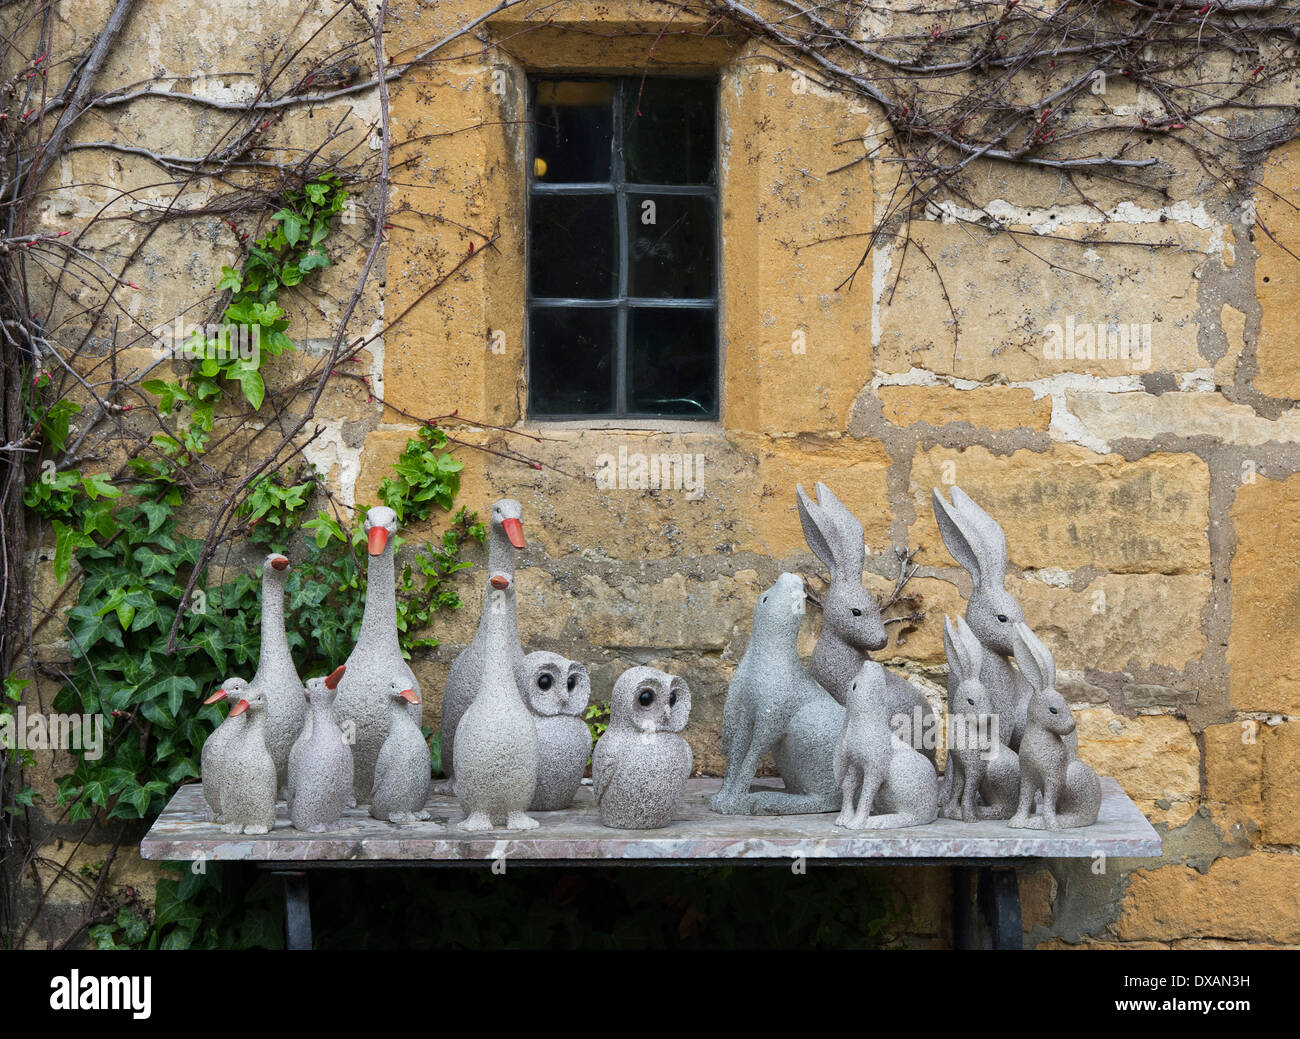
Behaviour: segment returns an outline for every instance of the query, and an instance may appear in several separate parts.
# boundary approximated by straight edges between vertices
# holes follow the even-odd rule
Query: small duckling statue
[[[220,801],[225,763],[231,745],[237,734],[243,730],[247,721],[247,715],[232,711],[206,739],[201,752],[201,764],[203,791],[209,810],[209,820],[216,822],[222,822]],[[243,679],[231,677],[225,680],[221,688],[206,699],[204,704],[213,704],[231,697],[236,704],[242,698],[249,683]]]
[[[274,827],[277,786],[277,770],[266,741],[266,695],[260,690],[250,685],[230,713],[233,717],[248,713],[247,723],[232,741],[222,774],[222,786],[220,800],[223,832],[255,835],[268,833]]]
[[[322,832],[342,828],[341,818],[352,797],[353,767],[352,754],[334,715],[333,706],[338,684],[346,669],[340,665],[330,676],[309,679],[305,688],[312,719],[310,729],[303,734],[295,744],[289,759],[290,818],[294,828],[308,832]]]
[[[431,764],[428,746],[420,729],[411,718],[408,705],[420,705],[420,699],[416,691],[397,680],[391,680],[386,691],[388,698],[388,734],[376,758],[374,784],[369,811],[374,818],[400,824],[429,819],[430,815],[424,806],[428,796],[431,778]]]
[[[572,805],[592,750],[592,736],[581,715],[590,700],[590,682],[586,667],[552,652],[538,651],[526,655],[517,680],[536,723],[539,757],[537,784],[530,811],[552,811],[565,809]]]

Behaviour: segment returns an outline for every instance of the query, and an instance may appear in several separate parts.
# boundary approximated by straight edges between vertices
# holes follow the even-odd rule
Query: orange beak
[[[382,554],[387,543],[389,535],[387,529],[381,526],[372,526],[368,532],[368,551],[371,556],[377,556]]]
[[[241,699],[230,711],[228,717],[235,717],[247,711],[250,707],[249,701]]]
[[[507,518],[502,521],[502,527],[513,547],[521,550],[525,548],[525,541],[521,521],[517,518]]]
[[[503,575],[495,575],[490,578],[490,583],[493,588],[499,590],[503,590],[509,587],[510,582],[508,578]]]
[[[273,568],[278,571],[283,571],[289,567],[290,562],[286,557],[280,556],[271,560],[270,563]]]
[[[336,689],[344,674],[346,669],[346,665],[341,665],[326,678],[324,683],[325,687],[332,690]]]
[[[408,702],[416,705],[420,704],[420,699],[415,693],[413,689],[408,688],[401,691],[400,696]]]
[[[218,690],[209,696],[204,702],[205,705],[219,702],[227,697],[227,693],[224,688]]]

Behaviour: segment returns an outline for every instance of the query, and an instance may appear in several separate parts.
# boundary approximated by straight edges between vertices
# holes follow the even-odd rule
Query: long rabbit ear
[[[950,619],[945,615],[943,633],[943,642],[950,673],[959,682],[965,678],[966,672],[961,654],[957,647],[957,635]]]
[[[1023,621],[1016,625],[1013,636],[1014,656],[1017,665],[1035,691],[1040,692],[1053,689],[1055,685],[1055,674],[1054,661],[1051,653]]]
[[[963,660],[963,670],[972,677],[978,677],[981,669],[983,653],[983,648],[977,636],[963,617],[959,616],[956,622],[956,644]]]
[[[955,560],[969,572],[976,586],[982,585],[983,573],[977,548],[979,532],[968,520],[964,519],[944,498],[936,487],[932,492],[932,498],[935,517],[944,543]]]
[[[823,530],[824,520],[821,508],[807,496],[800,484],[796,486],[798,511],[807,544],[814,554],[834,575],[835,569],[833,553]]]
[[[864,563],[865,548],[863,526],[853,514],[830,490],[825,484],[818,482],[816,488],[818,502],[823,516],[827,518],[831,525],[827,532],[827,538],[836,564],[843,575],[850,580],[856,579],[860,584]]]
[[[954,485],[951,494],[953,505],[960,516],[979,532],[975,545],[986,583],[1001,585],[1005,577],[1007,557],[1006,537],[1000,525],[959,487]]]

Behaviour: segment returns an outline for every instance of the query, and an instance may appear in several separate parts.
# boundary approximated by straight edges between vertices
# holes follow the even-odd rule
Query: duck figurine
[[[277,791],[287,797],[289,755],[308,718],[306,693],[291,656],[286,634],[284,608],[285,588],[291,569],[290,560],[282,554],[272,553],[263,561],[261,587],[262,594],[260,628],[261,636],[258,667],[249,685],[265,693],[267,744],[277,768]]]
[[[341,827],[340,819],[352,796],[353,760],[351,751],[335,718],[333,706],[338,684],[345,672],[345,666],[341,666],[328,676],[310,679],[305,687],[312,717],[311,732],[305,732],[294,745],[289,764],[290,820],[296,829],[308,832],[323,832]]]
[[[225,762],[231,743],[247,723],[247,717],[243,712],[237,713],[232,711],[206,739],[201,752],[202,785],[211,821],[222,822],[220,800]],[[225,680],[220,688],[204,701],[205,705],[213,704],[231,697],[236,704],[242,699],[249,683],[243,679],[233,677]]]
[[[458,726],[465,712],[478,694],[483,672],[489,623],[489,606],[507,609],[505,638],[516,675],[523,675],[524,653],[519,640],[513,593],[506,608],[504,599],[488,597],[485,601],[476,633],[470,645],[459,654],[451,666],[444,689],[441,718],[441,762],[445,780],[435,785],[435,793],[455,794],[454,744]],[[488,544],[488,573],[504,575],[513,586],[515,570],[515,553],[525,547],[520,504],[514,499],[501,499],[492,506],[489,521]]]
[[[388,734],[389,710],[386,694],[391,680],[415,691],[416,700],[404,706],[418,727],[421,717],[419,683],[403,657],[397,633],[394,552],[393,538],[397,531],[397,515],[392,509],[382,506],[368,510],[364,523],[368,548],[367,586],[360,635],[346,663],[334,705],[335,714],[346,736],[351,738],[354,766],[353,784],[355,804],[368,804],[374,785],[375,762]]]
[[[247,722],[231,741],[221,772],[221,788],[220,801],[223,833],[267,834],[274,827],[277,783],[275,763],[266,742],[267,697],[264,692],[250,684],[229,714],[237,717],[247,712]]]
[[[375,818],[399,824],[429,819],[429,813],[424,807],[430,788],[431,767],[429,749],[423,734],[406,709],[408,704],[419,704],[418,693],[398,681],[390,681],[388,689],[389,731],[376,761],[374,787],[370,804],[370,814]]]
[[[539,756],[536,725],[520,694],[513,664],[514,618],[514,584],[506,574],[491,575],[484,612],[487,624],[479,692],[460,720],[455,736],[458,753],[455,776],[456,794],[466,817],[459,827],[471,831],[499,828],[511,830],[532,829],[539,823],[525,814],[533,799],[537,781]]]

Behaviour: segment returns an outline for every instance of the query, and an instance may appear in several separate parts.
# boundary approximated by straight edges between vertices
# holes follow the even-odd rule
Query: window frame
[[[575,422],[608,423],[616,421],[706,423],[720,420],[723,375],[722,354],[722,284],[720,84],[718,76],[693,72],[687,74],[646,76],[574,74],[548,70],[527,75],[527,108],[524,267],[524,349],[528,388],[526,413],[530,422]],[[657,185],[625,181],[624,130],[624,96],[629,84],[636,86],[648,78],[706,83],[711,87],[714,110],[714,183],[703,185]],[[712,311],[714,332],[713,408],[709,413],[687,414],[628,410],[628,314],[632,307]],[[532,294],[531,248],[533,195],[613,195],[617,228],[618,285],[616,295],[607,299],[536,297]],[[614,411],[594,413],[539,413],[534,406],[532,369],[531,322],[534,309],[559,309],[576,307],[615,311]],[[628,296],[630,238],[628,200],[630,195],[685,195],[712,201],[714,247],[710,296],[689,298]],[[607,182],[557,183],[538,182],[534,171],[537,143],[537,83],[556,80],[571,82],[612,82],[616,85],[612,116],[610,177]]]

